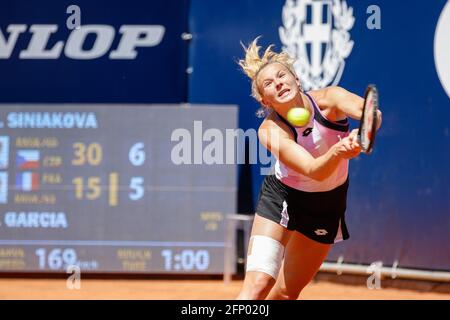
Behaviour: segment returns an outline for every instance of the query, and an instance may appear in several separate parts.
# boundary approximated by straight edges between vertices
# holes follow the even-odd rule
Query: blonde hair
[[[256,81],[258,73],[266,66],[271,63],[277,62],[283,65],[297,78],[293,64],[294,60],[285,52],[277,53],[271,50],[274,45],[269,45],[264,52],[262,56],[259,55],[259,51],[261,47],[257,45],[258,37],[253,40],[251,44],[247,47],[241,43],[245,51],[245,59],[241,59],[238,63],[241,67],[246,75],[251,79],[252,83],[252,95],[258,102],[262,103],[262,98],[257,85]]]

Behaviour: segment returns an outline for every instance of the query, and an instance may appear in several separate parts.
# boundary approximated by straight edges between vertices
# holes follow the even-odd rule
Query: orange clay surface
[[[115,280],[81,279],[81,289],[68,290],[66,286],[66,279],[23,279],[1,278],[0,283],[0,299],[115,299],[182,300],[186,299],[193,300],[223,300],[234,299],[242,286],[242,280],[235,280],[228,284],[220,280],[121,280]],[[450,293],[424,292],[400,289],[384,288],[371,290],[364,286],[359,286],[334,283],[320,280],[311,282],[301,294],[299,299],[314,300],[342,299],[351,300],[372,300],[376,299],[391,300],[429,299],[450,300]]]

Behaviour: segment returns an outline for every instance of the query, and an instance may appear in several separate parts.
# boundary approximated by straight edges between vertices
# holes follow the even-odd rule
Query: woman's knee
[[[264,299],[270,291],[275,283],[275,279],[271,276],[265,273],[259,272],[253,276],[249,284],[248,289],[248,298],[253,300]]]
[[[290,288],[284,287],[277,287],[271,295],[273,296],[273,299],[286,300],[296,300],[300,294],[304,287],[305,286],[301,286],[301,287]]]

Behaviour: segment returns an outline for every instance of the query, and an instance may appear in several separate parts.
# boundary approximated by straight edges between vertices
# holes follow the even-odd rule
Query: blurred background
[[[367,267],[377,262],[382,273],[389,274],[398,269],[397,276],[409,278],[448,282],[450,278],[450,37],[450,2],[443,0],[430,1],[302,0],[264,0],[224,1],[183,0],[145,1],[46,1],[2,0],[0,10],[0,272],[60,274],[74,266],[82,272],[96,274],[222,275],[227,266],[232,275],[242,274],[246,237],[264,175],[261,170],[271,165],[254,138],[261,119],[254,115],[259,106],[250,96],[250,82],[236,64],[244,55],[241,43],[248,44],[259,35],[262,47],[274,44],[276,50],[286,50],[297,59],[296,69],[306,90],[338,85],[361,96],[370,82],[378,86],[383,122],[373,154],[351,161],[347,219],[351,239],[334,246],[322,270],[365,274]],[[231,248],[231,255],[225,259],[225,247]]]

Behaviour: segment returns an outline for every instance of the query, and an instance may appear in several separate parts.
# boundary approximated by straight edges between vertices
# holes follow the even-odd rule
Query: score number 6
[[[130,148],[129,153],[129,160],[133,166],[140,166],[144,164],[146,157],[144,149],[144,143],[140,142],[136,143]]]
[[[133,166],[141,166],[144,164],[146,157],[144,149],[144,143],[138,142],[131,147],[129,151],[129,160]],[[138,200],[142,198],[144,194],[144,186],[143,188],[144,181],[143,177],[132,177],[130,183],[130,188],[134,191],[129,194],[129,198],[134,201]]]

